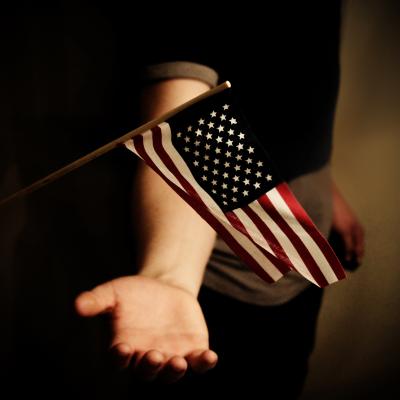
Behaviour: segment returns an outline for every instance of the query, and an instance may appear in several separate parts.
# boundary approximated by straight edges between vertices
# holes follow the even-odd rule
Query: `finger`
[[[364,232],[363,228],[359,225],[357,225],[354,230],[353,235],[355,246],[355,251],[357,256],[357,260],[360,264],[364,256],[365,246]]]
[[[75,308],[79,315],[86,317],[90,317],[102,313],[106,312],[113,308],[115,304],[115,297],[114,292],[112,286],[110,282],[100,285],[90,291],[83,292],[76,298],[75,303]]]
[[[170,358],[162,369],[159,373],[159,380],[164,383],[174,383],[180,379],[184,376],[188,366],[187,362],[184,357],[179,356],[175,356]]]
[[[135,363],[134,369],[135,371],[135,375],[142,379],[146,381],[150,381],[154,380],[159,372],[165,364],[165,356],[160,352],[155,350],[151,350],[139,356]]]
[[[124,343],[120,343],[113,345],[110,349],[110,359],[113,366],[118,369],[124,369],[128,367],[132,358],[133,354],[133,350],[128,344]]]
[[[349,232],[344,234],[343,233],[343,238],[345,249],[345,258],[347,261],[351,261],[354,249],[353,238],[352,234]]]
[[[215,367],[216,363],[217,365],[218,358],[217,354],[213,351],[209,350],[197,350],[187,355],[186,360],[188,361],[189,365],[194,372],[200,373],[204,373],[209,370]]]

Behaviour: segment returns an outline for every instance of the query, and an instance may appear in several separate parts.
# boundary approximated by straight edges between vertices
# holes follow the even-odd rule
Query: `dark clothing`
[[[199,299],[207,321],[210,333],[210,345],[220,356],[220,360],[214,371],[210,372],[205,381],[212,387],[216,387],[220,389],[231,387],[232,393],[236,393],[240,389],[246,389],[251,397],[262,394],[269,398],[297,398],[303,387],[308,368],[308,359],[314,347],[317,318],[321,303],[323,291],[313,286],[307,289],[294,299],[283,305],[267,307],[250,305],[222,295],[204,287],[201,290]]]

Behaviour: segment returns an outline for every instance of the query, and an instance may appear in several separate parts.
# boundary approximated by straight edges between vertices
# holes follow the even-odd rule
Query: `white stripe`
[[[170,171],[164,164],[154,149],[153,144],[153,140],[152,133],[151,131],[151,135],[144,137],[143,141],[143,145],[145,150],[148,155],[152,160],[158,167],[165,177],[171,182],[177,186],[181,189],[186,192],[182,185],[181,185],[179,181]]]
[[[252,238],[254,242],[258,243],[260,246],[273,255],[275,254],[262,234],[258,228],[254,223],[242,209],[236,209],[232,211],[247,229],[246,229],[249,234]]]
[[[142,158],[136,150],[133,142],[133,139],[129,139],[128,141],[124,142],[125,147],[129,150],[134,153],[139,157]]]
[[[317,264],[328,283],[336,282],[337,278],[322,251],[305,229],[301,225],[292,212],[289,207],[276,189],[272,189],[266,194],[280,214],[298,236],[309,251]]]
[[[161,135],[163,147],[181,174],[190,184],[195,190],[201,199],[213,214],[223,225],[234,238],[243,248],[247,250],[256,261],[271,277],[275,281],[281,278],[283,275],[262,253],[255,244],[250,241],[245,235],[235,229],[230,223],[218,205],[196,181],[185,162],[172,144],[170,126],[166,123],[162,123],[160,127],[162,131],[162,135]]]
[[[307,279],[314,283],[317,283],[313,277],[310,273],[307,267],[295,247],[287,236],[276,223],[268,214],[262,207],[259,202],[256,200],[248,205],[260,218],[263,222],[269,229],[281,246],[296,269],[300,273]]]
[[[147,154],[159,168],[165,177],[182,190],[185,191],[179,182],[175,177],[164,165],[152,146],[152,132],[147,130],[144,135],[143,142],[143,146]],[[143,159],[139,154],[135,146],[133,139],[131,139],[124,143],[127,149],[134,153],[142,159]],[[146,134],[149,132],[149,135]]]

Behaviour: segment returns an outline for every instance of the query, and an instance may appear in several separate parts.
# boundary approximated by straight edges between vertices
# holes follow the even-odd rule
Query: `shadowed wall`
[[[312,359],[310,375],[303,399],[339,399],[374,398],[378,394],[391,392],[399,395],[400,391],[396,379],[400,354],[400,317],[399,263],[400,257],[400,214],[398,209],[400,200],[400,26],[400,4],[395,1],[357,1],[348,2],[345,12],[342,48],[342,79],[336,121],[333,160],[333,172],[338,184],[366,227],[366,254],[364,263],[357,273],[349,275],[349,279],[328,289],[320,318],[317,346]]]

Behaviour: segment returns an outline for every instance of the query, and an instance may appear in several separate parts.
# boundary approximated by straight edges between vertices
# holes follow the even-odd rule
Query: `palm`
[[[217,355],[209,349],[207,327],[199,303],[195,297],[184,290],[157,280],[140,276],[130,276],[121,278],[108,282],[78,296],[76,306],[78,313],[83,316],[90,317],[106,312],[110,313],[112,320],[112,348],[121,367],[126,367],[133,364],[134,371],[145,379],[150,380],[160,376],[161,380],[172,382],[182,377],[189,365],[195,372],[203,372],[215,366],[217,359]]]
[[[122,278],[112,281],[116,300],[116,304],[112,311],[114,344],[125,343],[138,351],[143,352],[154,349],[167,354],[174,354],[184,356],[195,350],[208,348],[208,333],[205,321],[200,307],[197,301],[193,296],[181,289],[161,283],[153,279],[135,276]]]

